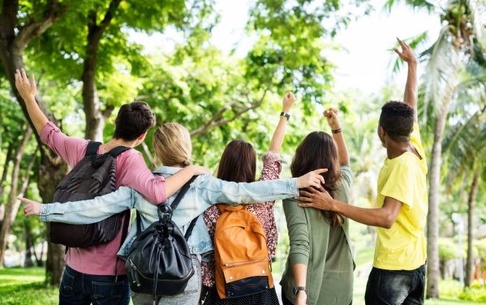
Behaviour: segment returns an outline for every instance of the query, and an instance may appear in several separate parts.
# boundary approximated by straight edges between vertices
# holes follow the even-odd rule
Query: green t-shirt
[[[306,288],[307,292],[307,304],[312,305],[350,304],[353,297],[353,278],[354,262],[348,236],[349,219],[345,219],[343,226],[331,227],[329,220],[321,210],[310,208],[302,208],[298,206],[296,201],[292,199],[286,199],[283,204],[289,236],[290,244],[289,254],[287,258],[286,267],[280,283],[286,298],[293,302],[295,298],[293,294],[294,281],[291,267],[298,262],[307,266]],[[342,178],[334,198],[344,202],[349,202],[351,179],[350,166],[341,166]]]

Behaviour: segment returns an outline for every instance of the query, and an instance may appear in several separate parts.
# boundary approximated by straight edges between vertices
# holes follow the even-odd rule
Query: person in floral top
[[[217,177],[224,180],[239,182],[250,182],[255,181],[256,167],[256,153],[253,147],[250,143],[240,140],[233,140],[226,147],[223,153],[218,170]],[[271,140],[269,150],[263,156],[263,168],[260,180],[268,180],[279,179],[282,168],[282,160],[279,154],[289,117],[289,112],[296,99],[292,93],[287,93],[283,98],[280,118]],[[279,303],[277,295],[274,288],[259,294],[244,297],[227,299],[219,299],[216,292],[215,283],[214,256],[202,262],[202,282],[204,289],[207,293],[204,304],[259,304],[278,305]],[[273,208],[275,201],[270,201],[254,204],[248,204],[247,209],[257,217],[265,231],[270,258],[275,255],[278,235]],[[215,228],[217,219],[221,214],[217,206],[213,206],[204,212],[204,220],[212,239],[214,239]]]

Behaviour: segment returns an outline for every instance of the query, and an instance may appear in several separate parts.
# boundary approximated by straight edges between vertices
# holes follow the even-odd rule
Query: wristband
[[[333,134],[337,134],[342,132],[342,128],[337,128],[339,129],[333,129],[331,130]]]
[[[288,121],[290,117],[290,114],[283,111],[280,113],[280,116],[284,116]]]

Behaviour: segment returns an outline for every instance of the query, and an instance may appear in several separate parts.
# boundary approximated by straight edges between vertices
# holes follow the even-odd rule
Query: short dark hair
[[[117,115],[115,122],[115,129],[113,137],[123,139],[128,141],[132,141],[134,140],[154,126],[156,121],[153,113],[149,105],[144,102],[134,102],[122,105]]]
[[[389,137],[396,141],[405,141],[409,140],[409,137],[413,130],[414,119],[415,117],[415,113],[414,109],[407,104],[403,102],[395,101],[390,101],[383,105],[379,121],[379,126],[382,127]]]
[[[251,144],[242,140],[234,140],[227,144],[221,158],[218,168],[217,177],[225,181],[244,182],[254,182],[256,174],[256,152]]]
[[[327,133],[320,131],[313,131],[307,135],[297,148],[290,167],[292,177],[299,177],[311,171],[322,168],[328,168],[327,172],[321,174],[325,180],[324,188],[334,197],[338,182],[341,178],[341,174],[337,150],[336,146],[332,137]],[[341,216],[335,212],[323,211],[323,215],[329,219],[332,226],[336,226],[342,224],[343,220]]]

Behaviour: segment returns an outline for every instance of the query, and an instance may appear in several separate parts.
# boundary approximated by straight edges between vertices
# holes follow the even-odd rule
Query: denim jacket
[[[232,204],[262,202],[283,199],[298,196],[297,182],[296,178],[277,180],[259,181],[251,183],[238,183],[225,181],[210,175],[199,175],[191,184],[188,190],[173,213],[172,219],[179,227],[184,235],[192,220],[200,215],[213,204],[221,203]],[[42,222],[61,222],[75,224],[95,223],[124,210],[134,208],[140,213],[142,230],[158,219],[157,206],[144,199],[139,193],[128,187],[121,187],[115,192],[89,200],[85,200],[73,202],[45,204],[41,205],[40,218]],[[188,241],[192,254],[204,254],[213,250],[212,242],[202,217],[199,217]],[[133,221],[127,237],[120,250],[117,254],[125,259],[137,232],[136,221]],[[181,168],[162,166],[154,172],[167,178],[179,171]],[[168,198],[166,204],[170,205],[176,197],[177,193]]]

